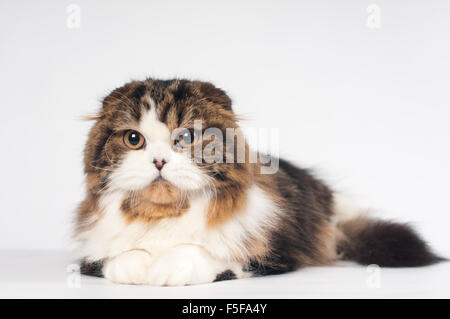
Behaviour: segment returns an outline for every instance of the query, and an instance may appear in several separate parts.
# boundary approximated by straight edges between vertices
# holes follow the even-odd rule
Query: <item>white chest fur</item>
[[[146,224],[138,221],[130,223],[126,221],[120,208],[124,194],[116,193],[105,195],[101,203],[103,211],[90,229],[78,235],[81,244],[77,254],[81,258],[86,258],[90,260],[97,260],[109,257],[113,257],[123,252],[133,249],[143,249],[156,256],[175,246],[185,244],[193,244],[201,246],[209,252],[214,257],[225,260],[232,260],[239,256],[244,256],[248,254],[245,242],[249,237],[258,239],[264,242],[267,235],[267,230],[276,224],[278,213],[278,208],[268,196],[258,187],[255,185],[249,189],[247,196],[248,200],[244,211],[238,212],[229,221],[218,227],[212,228],[207,227],[206,218],[206,211],[208,204],[208,199],[204,197],[191,199],[189,211],[180,217],[164,219],[154,224]]]

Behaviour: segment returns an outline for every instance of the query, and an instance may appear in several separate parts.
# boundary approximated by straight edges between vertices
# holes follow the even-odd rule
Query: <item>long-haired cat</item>
[[[237,118],[232,109],[230,99],[225,92],[210,83],[184,80],[164,80],[148,79],[144,81],[134,81],[114,90],[104,101],[89,135],[84,154],[87,193],[77,212],[75,238],[80,241],[78,256],[82,260],[81,273],[102,276],[118,283],[161,285],[184,285],[204,283],[219,280],[288,272],[305,266],[326,265],[340,259],[391,267],[428,265],[442,260],[431,252],[423,240],[407,225],[378,220],[350,213],[331,189],[304,169],[299,168],[282,159],[276,159],[279,169],[269,174],[262,171],[268,164],[248,160],[254,155],[240,135],[227,136],[227,130],[238,132]],[[208,134],[208,129],[215,129],[215,134]],[[208,150],[209,158],[201,153]],[[201,128],[195,126],[200,122]]]

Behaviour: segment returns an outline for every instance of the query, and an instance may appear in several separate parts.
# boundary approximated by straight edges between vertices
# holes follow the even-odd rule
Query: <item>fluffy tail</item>
[[[366,217],[359,217],[344,221],[338,224],[338,228],[343,232],[344,237],[338,244],[338,252],[342,255],[342,259],[354,261],[364,265],[375,264],[386,267],[413,267],[429,265],[444,260],[433,253],[425,242],[409,225],[373,219]]]

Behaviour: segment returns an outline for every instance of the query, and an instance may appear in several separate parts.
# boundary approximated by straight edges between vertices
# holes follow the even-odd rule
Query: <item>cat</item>
[[[231,100],[223,90],[208,82],[184,80],[160,80],[151,78],[143,81],[133,81],[112,91],[103,101],[100,111],[89,119],[96,121],[90,131],[84,152],[84,163],[86,178],[86,197],[76,212],[75,239],[80,243],[76,255],[81,261],[81,273],[103,277],[117,283],[168,286],[192,285],[216,281],[289,272],[307,266],[329,265],[338,260],[350,260],[364,265],[373,264],[389,267],[409,267],[430,265],[441,260],[415,231],[405,224],[373,219],[347,207],[341,197],[307,170],[297,167],[284,159],[270,158],[269,163],[276,161],[278,170],[264,174],[268,162],[248,160],[253,153],[245,141],[239,146],[240,133],[220,139],[217,135],[205,134],[209,128],[224,134],[229,128],[239,132],[238,118],[233,111]],[[240,152],[244,160],[227,160]],[[200,153],[208,147],[213,160]],[[201,129],[194,128],[198,120],[203,125]]]

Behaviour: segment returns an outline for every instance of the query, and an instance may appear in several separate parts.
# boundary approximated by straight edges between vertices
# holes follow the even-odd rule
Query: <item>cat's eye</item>
[[[142,149],[145,145],[145,138],[139,132],[132,130],[128,130],[124,132],[123,140],[124,144],[129,148],[135,150]]]
[[[174,141],[174,146],[179,147],[188,147],[195,143],[199,135],[192,129],[183,129],[177,136],[177,137]]]

